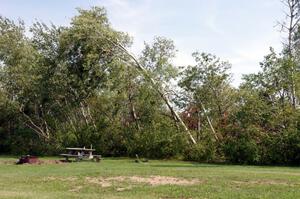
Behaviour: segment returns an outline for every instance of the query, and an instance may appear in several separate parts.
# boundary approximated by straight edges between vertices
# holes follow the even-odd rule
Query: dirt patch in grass
[[[112,182],[111,181],[100,178],[88,177],[85,178],[85,179],[87,183],[92,184],[96,184],[101,186],[102,187],[108,187],[112,186]]]
[[[148,177],[134,176],[130,177],[124,176],[119,176],[115,177],[106,177],[108,178],[100,177],[86,177],[85,180],[88,183],[100,185],[102,187],[108,187],[112,186],[114,182],[138,183],[148,184],[152,186],[169,185],[180,185],[187,186],[201,183],[202,182],[197,179],[193,179],[189,180],[187,179],[179,178],[164,176],[152,176]]]
[[[17,162],[16,161],[12,160],[3,160],[5,161],[0,161],[0,165],[13,165]]]
[[[78,192],[84,187],[82,186],[77,186],[72,189],[68,191],[72,192]]]
[[[153,186],[166,185],[192,185],[200,183],[200,181],[196,179],[189,180],[172,177],[160,176],[154,176],[146,177],[132,176],[134,177],[130,177],[130,181],[136,182],[139,183],[145,183],[149,184]]]
[[[172,177],[164,176],[151,176],[147,177],[137,176],[127,176],[105,177],[85,177],[82,181],[82,178],[74,177],[49,176],[48,177],[44,177],[43,181],[45,182],[54,181],[59,182],[63,182],[67,183],[73,187],[67,191],[74,192],[79,192],[86,186],[94,185],[99,186],[103,188],[108,188],[113,187],[117,192],[121,192],[131,190],[140,184],[145,184],[150,186],[171,185],[189,186],[197,184],[202,183],[202,181],[195,179],[188,179]]]
[[[132,186],[128,186],[126,187],[120,187],[116,189],[116,191],[120,192],[128,190],[131,190],[132,188]]]

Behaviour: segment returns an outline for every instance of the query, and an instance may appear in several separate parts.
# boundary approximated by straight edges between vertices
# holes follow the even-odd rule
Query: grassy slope
[[[106,159],[100,163],[86,162],[65,164],[33,165],[17,165],[7,164],[7,161],[16,160],[11,158],[0,157],[0,198],[300,198],[300,168],[278,167],[233,166],[202,164],[197,164],[185,162],[173,161],[151,161],[146,164],[139,164],[127,159]],[[85,182],[86,177],[127,176],[152,176],[150,175],[170,176],[189,179],[198,178],[202,183],[189,186],[166,185],[158,186],[153,186],[141,183],[136,183],[133,185],[129,185],[123,182],[113,184],[113,186],[104,188],[99,185]],[[131,187],[129,190],[117,191],[118,187]],[[77,187],[81,187],[81,192],[76,191]]]

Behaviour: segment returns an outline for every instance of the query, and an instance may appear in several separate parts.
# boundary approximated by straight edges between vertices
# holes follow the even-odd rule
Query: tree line
[[[196,64],[187,66],[176,66],[173,60],[177,52],[173,41],[164,37],[155,37],[151,43],[145,43],[144,48],[138,57],[128,51],[133,39],[129,34],[113,29],[103,7],[94,7],[88,10],[78,9],[78,15],[73,17],[69,26],[48,25],[37,21],[28,30],[22,20],[16,21],[0,16],[0,154],[22,154],[51,155],[56,154],[66,146],[92,146],[104,156],[132,156],[136,154],[150,158],[176,158],[204,162],[226,162],[246,164],[300,164],[300,112],[299,107],[300,87],[299,2],[295,0],[283,0],[286,11],[286,19],[279,25],[287,36],[281,52],[277,54],[272,47],[260,64],[261,68],[260,72],[243,76],[243,80],[238,89],[232,86],[231,64],[209,53],[196,52],[192,54]]]

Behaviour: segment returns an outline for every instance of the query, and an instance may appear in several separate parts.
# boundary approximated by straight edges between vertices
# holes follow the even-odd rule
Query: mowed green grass
[[[152,160],[147,163],[136,163],[130,159],[104,159],[101,163],[89,162],[54,164],[30,165],[16,165],[12,164],[16,159],[9,157],[0,157],[0,198],[92,198],[197,198],[300,198],[300,170],[296,167],[270,167],[200,164],[188,162],[176,161],[158,161]],[[174,177],[179,180],[196,181],[197,183],[185,185],[175,184],[152,185],[146,182],[140,182],[113,180],[107,184],[96,183],[112,177],[120,178],[120,176],[124,177],[129,176],[134,176],[138,178],[149,179],[159,176],[162,177]]]

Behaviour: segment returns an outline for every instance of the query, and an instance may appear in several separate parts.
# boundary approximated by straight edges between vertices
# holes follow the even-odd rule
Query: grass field
[[[147,163],[136,163],[132,160],[128,159],[105,159],[101,163],[91,162],[52,164],[51,163],[38,165],[14,165],[13,162],[17,159],[10,157],[0,157],[0,198],[93,198],[200,198],[300,198],[300,170],[296,167],[269,167],[199,164],[187,162],[173,161],[151,161]]]

